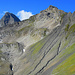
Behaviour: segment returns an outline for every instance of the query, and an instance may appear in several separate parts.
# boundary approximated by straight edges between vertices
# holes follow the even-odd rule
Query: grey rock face
[[[7,43],[3,44],[5,43],[0,43],[0,48],[2,49],[0,49],[6,57],[6,59],[11,59],[9,60],[12,64],[12,60],[13,62],[15,58],[20,56],[22,54],[23,46],[21,44],[17,43],[9,43],[5,44]]]
[[[21,20],[14,15],[14,14],[7,12],[5,14],[0,21],[0,27],[7,26],[8,24],[12,24],[16,22],[19,22]]]

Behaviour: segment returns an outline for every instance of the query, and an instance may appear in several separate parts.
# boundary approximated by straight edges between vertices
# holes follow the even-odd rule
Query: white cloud
[[[29,18],[29,17],[33,15],[31,12],[27,12],[27,11],[22,10],[18,12],[17,15],[20,19],[20,20],[24,20]]]

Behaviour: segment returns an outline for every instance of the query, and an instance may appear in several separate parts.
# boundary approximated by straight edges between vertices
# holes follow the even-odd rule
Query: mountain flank
[[[56,7],[51,5],[45,10],[43,10],[38,14],[31,16],[29,19],[12,23],[12,22],[9,24],[3,26],[2,24],[0,28],[0,75],[75,75],[75,40],[75,12],[71,13],[70,11],[69,13],[62,11],[64,10],[60,10]]]

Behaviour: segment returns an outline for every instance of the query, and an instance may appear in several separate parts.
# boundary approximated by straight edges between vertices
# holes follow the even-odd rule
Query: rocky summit
[[[4,16],[0,21],[0,57],[0,75],[75,75],[75,12],[73,13],[70,12],[68,13],[62,10],[61,10],[54,6],[50,5],[47,9],[40,11],[40,13],[32,16],[28,19],[21,21],[14,15],[10,13],[7,12]]]
[[[10,24],[12,24],[16,22],[19,22],[21,20],[14,15],[14,14],[7,12],[5,14],[0,21],[0,27],[6,26]]]

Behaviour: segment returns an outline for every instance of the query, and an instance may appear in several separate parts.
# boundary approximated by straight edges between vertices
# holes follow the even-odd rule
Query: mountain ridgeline
[[[41,13],[32,16],[28,19],[26,20],[20,21],[15,15],[8,12],[6,13],[0,21],[0,75],[75,75],[75,12],[71,13],[70,11],[69,13],[62,11],[64,10],[60,10],[56,7],[51,5],[46,9],[39,12]]]

